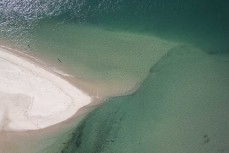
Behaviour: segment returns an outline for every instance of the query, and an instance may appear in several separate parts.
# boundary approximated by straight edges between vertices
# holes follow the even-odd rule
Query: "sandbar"
[[[64,121],[68,119],[74,115],[78,110],[84,106],[88,105],[91,101],[91,97],[86,93],[54,73],[31,61],[25,59],[3,48],[0,48],[0,131],[18,131],[37,130],[45,128],[56,124]]]

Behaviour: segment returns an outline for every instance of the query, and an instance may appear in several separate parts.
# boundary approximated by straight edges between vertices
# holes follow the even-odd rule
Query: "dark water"
[[[41,55],[46,55],[52,58],[61,57],[66,65],[74,75],[93,80],[107,80],[108,85],[110,81],[118,81],[123,84],[137,84],[143,82],[138,90],[131,95],[122,97],[112,98],[89,114],[80,125],[76,127],[72,137],[65,144],[61,151],[65,153],[165,153],[224,153],[229,152],[228,144],[229,140],[228,100],[229,90],[229,42],[229,2],[225,0],[173,0],[112,0],[81,0],[37,1],[5,0],[0,2],[0,23],[1,37],[13,42],[18,46]]]
[[[82,23],[88,23],[106,28],[112,30],[133,31],[153,35],[165,39],[176,41],[188,42],[213,52],[215,50],[219,50],[223,51],[228,49],[227,42],[229,33],[228,30],[229,23],[228,18],[229,18],[228,1],[224,0],[204,0],[200,1],[196,0],[177,0],[173,1],[167,0],[134,0],[130,1],[126,0],[116,0],[112,1],[108,0],[99,0],[95,1],[91,0],[67,0],[51,1],[35,0],[26,2],[22,0],[5,0],[0,2],[0,17],[1,31],[8,34],[6,36],[13,35],[15,32],[17,37],[27,33],[28,29],[33,28],[40,20],[45,18],[52,19],[56,19],[63,23],[67,22]]]

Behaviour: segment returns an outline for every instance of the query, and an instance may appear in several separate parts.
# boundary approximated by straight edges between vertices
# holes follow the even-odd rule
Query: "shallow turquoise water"
[[[52,61],[53,66],[57,66],[80,78],[92,81],[105,82],[107,91],[115,87],[111,84],[122,84],[133,87],[140,85],[139,89],[129,96],[111,98],[90,113],[80,125],[75,127],[72,135],[61,149],[56,143],[46,149],[50,152],[51,148],[59,148],[60,152],[73,153],[149,153],[153,152],[164,153],[224,153],[229,152],[228,144],[229,132],[228,107],[229,93],[229,42],[229,20],[228,1],[224,0],[219,1],[213,0],[177,0],[173,1],[165,0],[113,0],[81,0],[77,1],[71,0],[64,0],[48,2],[36,0],[28,3],[22,0],[9,0],[0,2],[0,23],[1,37],[32,53],[42,57],[48,61]],[[62,59],[62,64],[58,63],[58,58]]]
[[[195,152],[202,153],[227,152],[229,139],[228,134],[229,124],[228,117],[228,88],[229,90],[228,71],[229,65],[227,56],[226,60],[220,57],[207,54],[198,49],[187,46],[182,46],[172,50],[155,65],[151,70],[148,77],[137,91],[131,95],[125,97],[113,98],[92,112],[76,130],[75,135],[66,147],[63,152],[90,153],[94,153],[98,152],[109,153],[117,152],[122,153],[147,153],[151,152],[170,153],[184,152],[189,153]]]
[[[45,20],[45,21],[40,22],[37,29],[31,32],[34,36],[31,40],[30,51],[42,56],[44,55],[49,57],[48,60],[52,60],[54,65],[63,66],[69,73],[81,78],[88,80],[93,80],[105,82],[108,86],[110,82],[119,82],[122,84],[133,85],[143,80],[146,76],[147,72],[153,64],[154,64],[172,48],[177,44],[173,43],[154,37],[136,33],[131,33],[119,31],[111,31],[101,28],[89,25],[76,24],[72,23],[68,23],[56,25],[58,20],[53,20],[53,22]],[[56,59],[60,58],[62,62],[61,63]]]

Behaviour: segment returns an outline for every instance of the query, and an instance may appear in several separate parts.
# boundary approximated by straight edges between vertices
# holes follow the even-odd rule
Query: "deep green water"
[[[0,25],[1,37],[34,54],[45,57],[60,68],[66,69],[70,73],[84,79],[94,81],[102,81],[106,83],[108,89],[112,87],[110,82],[115,82],[133,87],[141,85],[133,94],[121,97],[111,98],[91,112],[81,123],[74,128],[73,133],[64,143],[62,149],[57,142],[45,150],[66,153],[194,153],[225,153],[229,152],[228,144],[229,140],[229,103],[229,42],[229,3],[225,0],[218,1],[214,0],[131,0],[64,0],[48,2],[40,0],[26,2],[22,0],[0,1]],[[57,57],[62,60],[62,64],[58,63]],[[60,148],[58,151],[51,148]]]

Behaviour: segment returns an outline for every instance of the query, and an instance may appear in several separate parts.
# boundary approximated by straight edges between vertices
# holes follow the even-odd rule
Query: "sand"
[[[36,64],[32,62],[20,57],[5,49],[0,48],[0,131],[16,131],[37,130],[45,128],[50,126],[64,121],[71,117],[81,108],[91,102],[91,97],[79,89],[60,77]]]

